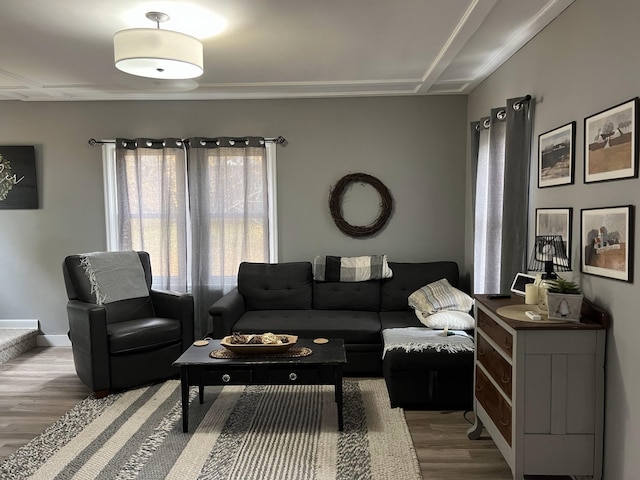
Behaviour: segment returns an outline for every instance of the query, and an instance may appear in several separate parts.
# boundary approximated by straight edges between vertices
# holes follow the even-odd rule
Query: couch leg
[[[106,390],[99,390],[95,392],[94,393],[95,398],[98,399],[106,397],[109,393],[109,391],[105,389]]]

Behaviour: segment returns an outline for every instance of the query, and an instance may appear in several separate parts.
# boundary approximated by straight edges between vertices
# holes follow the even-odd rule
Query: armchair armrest
[[[213,334],[214,338],[221,338],[232,333],[232,328],[235,323],[245,311],[245,304],[244,299],[236,287],[217,301],[209,308],[209,312],[212,317],[213,325]]]
[[[76,300],[72,300],[67,303],[67,308],[69,323],[69,334],[74,354],[74,361],[78,375],[94,392],[110,389],[110,369],[109,350],[106,326],[106,311],[104,307],[95,304],[87,303]]]
[[[156,316],[178,320],[181,322],[183,334],[183,348],[186,349],[194,340],[194,302],[192,294],[158,290],[150,290],[150,296]]]

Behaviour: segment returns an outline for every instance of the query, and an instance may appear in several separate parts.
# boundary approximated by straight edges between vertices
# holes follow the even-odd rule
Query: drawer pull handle
[[[510,424],[510,419],[501,419],[501,421],[500,421],[503,426],[509,426]]]
[[[502,383],[509,383],[511,382],[511,378],[509,374],[507,372],[503,372],[502,380],[501,378]]]
[[[512,347],[511,338],[509,337],[505,337],[503,343],[506,348],[510,348]]]
[[[478,355],[482,356],[485,355],[485,351],[483,347],[482,346],[478,346],[477,351],[478,351]]]
[[[289,379],[292,381],[296,381],[297,379],[297,374],[293,372],[289,374]]]
[[[228,383],[231,379],[230,375],[228,374],[223,374],[222,379],[223,382]]]

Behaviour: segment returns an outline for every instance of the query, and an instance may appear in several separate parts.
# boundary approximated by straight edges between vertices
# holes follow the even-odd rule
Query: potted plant
[[[583,300],[583,295],[579,286],[574,282],[559,277],[556,279],[547,281],[547,296],[548,318],[551,320],[559,320],[579,322],[581,309]]]

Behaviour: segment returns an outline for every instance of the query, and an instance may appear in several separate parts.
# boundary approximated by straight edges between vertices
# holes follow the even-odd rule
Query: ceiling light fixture
[[[122,30],[114,34],[114,55],[116,68],[126,73],[142,77],[162,79],[185,79],[196,78],[203,74],[203,46],[200,40],[188,35],[178,32],[160,29],[160,23],[169,20],[169,15],[159,12],[147,12],[146,17],[150,20],[156,22],[158,28],[138,28]]]

